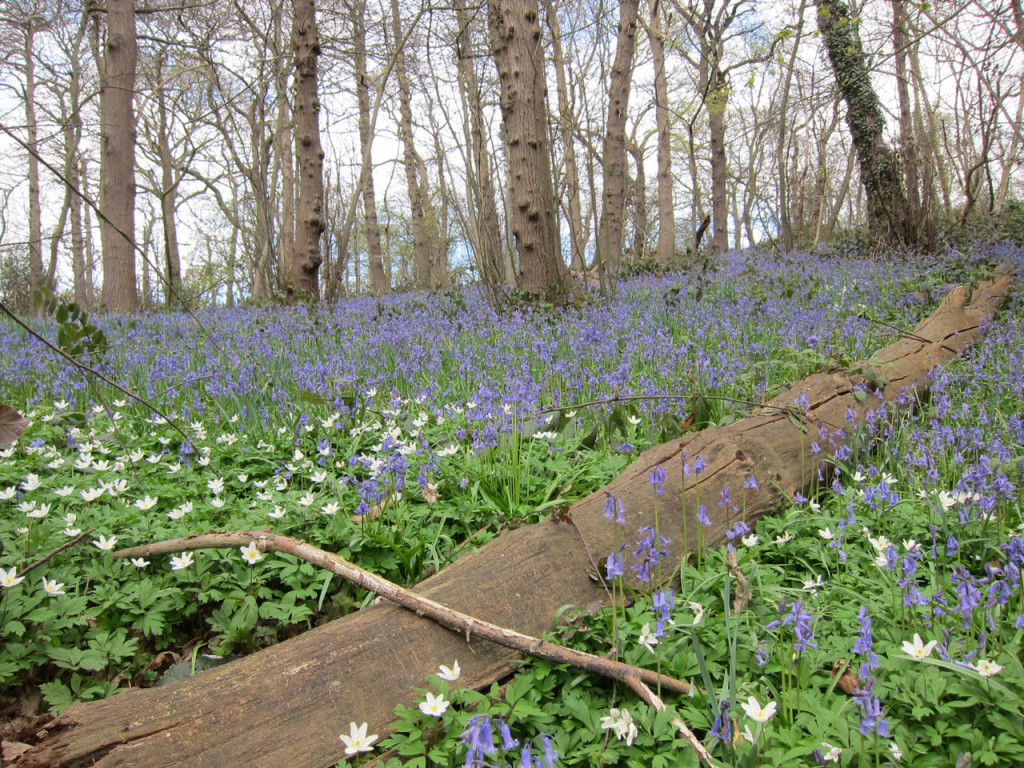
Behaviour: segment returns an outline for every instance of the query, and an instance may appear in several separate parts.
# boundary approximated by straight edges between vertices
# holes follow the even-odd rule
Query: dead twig
[[[403,588],[340,557],[299,540],[265,531],[243,531],[239,532],[209,532],[178,539],[161,541],[117,551],[113,556],[121,558],[157,556],[191,550],[244,547],[254,542],[258,550],[287,553],[342,577],[415,613],[464,634],[466,641],[473,635],[532,656],[569,665],[627,683],[631,677],[677,694],[688,695],[691,689],[690,684],[647,670],[564,647],[474,618]]]
[[[733,617],[739,615],[747,606],[751,597],[751,589],[748,581],[739,568],[736,554],[733,549],[727,547],[726,554],[726,564],[730,573],[737,582],[736,598],[731,614]]]
[[[710,765],[715,765],[710,753],[680,717],[672,717],[671,723],[689,743],[698,756]],[[624,681],[644,702],[659,712],[668,709],[664,703],[643,681],[635,677],[627,677]]]
[[[61,552],[74,546],[93,533],[93,528],[82,532],[73,538],[57,547],[48,554],[25,567],[17,575],[18,578],[22,577],[36,568],[48,562],[55,556]]]

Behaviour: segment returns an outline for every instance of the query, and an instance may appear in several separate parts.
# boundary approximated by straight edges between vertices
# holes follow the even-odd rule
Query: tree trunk
[[[893,15],[893,39],[895,70],[899,110],[899,143],[905,175],[905,186],[907,197],[907,236],[914,243],[929,249],[934,241],[931,211],[923,205],[919,178],[920,162],[918,147],[918,135],[913,122],[913,108],[910,97],[908,67],[909,41],[904,0],[891,0]]]
[[[725,117],[729,93],[729,84],[720,70],[712,69],[710,90],[706,100],[709,122],[712,181],[711,188],[713,226],[712,233],[712,251],[718,253],[728,251],[728,174],[725,135]]]
[[[915,403],[904,390],[923,392],[933,369],[966,348],[978,333],[980,324],[1004,302],[1012,279],[1007,276],[979,287],[968,305],[966,289],[958,288],[910,335],[845,373],[819,373],[808,377],[744,419],[723,427],[713,427],[647,450],[611,484],[572,506],[567,516],[508,531],[414,588],[417,593],[482,620],[537,637],[551,630],[553,620],[566,604],[597,607],[607,603],[606,593],[591,577],[592,555],[601,560],[622,541],[635,541],[641,529],[654,524],[655,506],[661,532],[672,531],[667,561],[680,563],[696,546],[699,499],[718,499],[727,488],[736,496],[752,474],[761,487],[746,494],[744,517],[748,524],[787,506],[796,493],[807,493],[830,459],[828,450],[810,454],[805,446],[815,425],[846,425],[850,436],[882,402],[874,393],[880,376],[888,380],[882,393],[891,415],[896,402]],[[111,768],[129,765],[168,768],[184,765],[327,768],[342,758],[338,735],[350,721],[370,723],[370,732],[388,735],[397,705],[412,706],[425,676],[457,659],[462,669],[459,686],[478,689],[516,671],[517,652],[443,628],[409,611],[382,602],[264,650],[167,687],[127,690],[103,701],[75,705],[42,729],[38,744],[19,759],[18,768]],[[719,548],[738,515],[725,506],[707,505],[711,525],[702,531],[705,547]],[[622,530],[605,518],[606,494],[622,501],[627,521]],[[669,470],[657,503],[648,476],[656,465]],[[684,476],[681,467],[701,456],[706,465],[704,474]],[[805,397],[809,407],[795,414],[792,404]],[[635,588],[644,587],[628,569]],[[829,433],[836,448],[843,439]],[[690,542],[677,534],[689,530]]]
[[[624,245],[624,228],[625,190],[627,173],[626,164],[626,127],[638,13],[639,0],[623,0],[619,4],[619,18],[616,51],[609,88],[609,101],[604,150],[602,154],[604,166],[603,189],[603,211],[599,236],[599,246],[606,269],[615,270],[622,261]]]
[[[83,201],[77,191],[70,191],[71,242],[74,300],[81,308],[91,308],[91,293],[90,286],[91,280],[87,276],[85,246],[83,231]],[[66,164],[67,178],[73,190],[81,189],[82,180],[79,173],[79,167],[77,161],[77,151]]]
[[[66,189],[71,231],[71,254],[74,300],[82,309],[91,309],[91,288],[87,286],[85,245],[83,229],[83,199],[79,193],[84,191],[79,161],[83,127],[81,114],[83,77],[82,48],[88,25],[88,18],[83,14],[73,39],[67,49],[70,67],[67,86],[66,99],[61,98],[61,123],[62,133],[63,171],[68,183]]]
[[[473,28],[472,17],[463,0],[456,0],[455,5],[459,27],[456,49],[459,85],[468,115],[468,150],[470,158],[466,168],[468,195],[470,202],[471,241],[482,280],[489,290],[492,302],[496,302],[498,286],[505,284],[504,267],[504,255],[494,182],[481,94],[475,67],[476,58],[472,52]]]
[[[824,42],[833,72],[847,106],[847,121],[857,155],[862,183],[866,196],[869,231],[876,244],[882,247],[897,245],[914,246],[916,242],[910,229],[907,213],[908,206],[899,158],[884,139],[885,121],[877,95],[871,83],[869,66],[847,6],[842,0],[816,0],[818,9],[818,27]]]
[[[280,220],[278,244],[280,283],[287,283],[296,265],[296,213],[295,174],[296,162],[293,152],[294,124],[289,95],[288,81],[289,75],[297,65],[293,54],[290,58],[284,50],[282,25],[284,18],[283,14],[276,14],[273,23],[273,49],[276,53],[274,64],[274,85],[277,108],[274,144],[276,148],[275,160],[280,171],[280,183],[276,186],[280,191]],[[293,8],[293,39],[294,35],[294,6]],[[296,87],[298,84],[298,75],[296,69]]]
[[[169,130],[165,90],[162,82],[157,82],[156,95],[158,116],[157,139],[161,177],[159,194],[164,245],[165,275],[164,289],[167,307],[171,309],[180,306],[181,282],[181,265],[176,223],[178,180],[175,176],[174,161],[171,155]],[[158,69],[158,76],[162,77],[162,70]]]
[[[570,102],[565,59],[558,17],[554,3],[550,0],[544,0],[546,19],[552,46],[552,63],[555,71],[558,106],[558,122],[564,165],[562,176],[563,191],[560,197],[564,200],[569,228],[571,253],[570,263],[573,270],[582,273],[586,271],[586,235],[583,225],[580,196],[578,163],[575,143],[576,119]]]
[[[669,104],[661,9],[659,0],[649,0],[650,19],[648,33],[652,54],[654,70],[655,115],[657,138],[658,242],[656,251],[658,262],[667,264],[673,260],[675,255],[675,217],[671,160],[671,125],[669,117]]]
[[[994,203],[994,212],[997,216],[1002,212],[1006,204],[1010,187],[1011,178],[1019,164],[1021,131],[1017,130],[1012,132],[1009,146],[1004,155],[1000,180],[996,191]],[[1014,119],[1016,126],[1024,126],[1024,73],[1018,79],[1017,93],[1017,107]]]
[[[413,257],[416,286],[427,289],[434,287],[434,275],[433,256],[426,234],[424,220],[424,190],[420,183],[419,172],[422,161],[414,143],[410,84],[409,84],[398,0],[391,0],[392,31],[396,48],[394,56],[395,70],[399,88],[399,108],[400,112],[399,137],[403,150],[403,161],[410,203],[411,225],[413,236]]]
[[[320,142],[318,80],[318,59],[320,48],[314,0],[293,0],[294,15],[292,28],[295,68],[296,155],[298,174],[298,193],[294,251],[288,280],[293,292],[318,301],[320,297],[318,273],[323,259],[321,251],[321,237],[325,227],[323,212],[323,153]]]
[[[35,62],[35,17],[30,17],[25,22],[24,32],[25,36],[24,56],[25,62],[25,107],[28,153],[29,219],[29,238],[28,242],[31,292],[33,299],[37,291],[47,285],[42,258],[42,234],[40,188],[38,130],[35,99],[36,93]]]
[[[83,225],[82,229],[84,244],[84,282],[83,291],[87,298],[87,302],[84,306],[93,307],[96,303],[95,276],[97,257],[93,231],[91,206],[83,206]],[[84,199],[90,198],[89,189],[88,162],[83,156],[80,160],[80,188]]]
[[[424,226],[432,273],[431,284],[435,287],[446,286],[449,282],[448,237],[450,196],[445,182],[446,154],[442,145],[440,127],[434,124],[434,119],[431,112],[431,120],[435,154],[437,159],[439,207],[432,204],[428,195],[424,194]],[[426,162],[420,156],[419,161],[420,185],[421,190],[428,190],[428,183]]]
[[[789,198],[788,158],[791,139],[787,135],[789,115],[788,110],[790,92],[804,30],[804,16],[807,0],[801,0],[798,10],[796,32],[781,86],[781,97],[778,120],[777,154],[780,240],[783,250],[788,251],[792,250],[795,244]]]
[[[493,0],[488,5],[488,19],[493,54],[497,69],[501,95],[501,109],[507,138],[510,194],[510,221],[519,258],[517,284],[522,290],[557,306],[569,302],[571,293],[561,252],[557,224],[557,203],[555,198],[547,132],[547,119],[545,69],[537,0]]]
[[[366,33],[365,27],[366,15],[366,0],[355,0],[352,4],[353,53],[359,114],[360,147],[363,160],[361,168],[360,185],[363,197],[366,242],[372,289],[377,293],[385,293],[391,286],[384,267],[379,226],[377,216],[372,167],[372,154],[371,150],[373,139],[370,122],[371,117],[370,86],[367,68]]]
[[[108,0],[106,4],[107,34],[102,65],[100,102],[101,144],[101,176],[100,207],[105,217],[100,226],[102,246],[103,284],[101,303],[107,310],[129,312],[138,309],[139,299],[137,288],[134,237],[135,209],[135,162],[136,128],[133,106],[138,51],[136,37],[134,0]]]
[[[647,182],[645,170],[645,155],[642,147],[637,144],[633,136],[627,142],[627,150],[633,161],[635,170],[634,178],[627,178],[628,185],[626,198],[627,210],[631,208],[633,228],[631,250],[634,258],[645,259],[648,253],[650,238],[647,203]]]

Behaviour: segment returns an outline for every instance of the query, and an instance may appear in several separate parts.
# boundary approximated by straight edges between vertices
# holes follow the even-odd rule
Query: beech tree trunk
[[[415,279],[417,286],[428,289],[434,287],[435,270],[433,263],[433,254],[427,239],[424,222],[424,202],[425,192],[420,182],[419,172],[422,161],[414,144],[411,92],[408,76],[399,4],[398,0],[391,0],[391,22],[395,48],[395,72],[399,89],[399,137],[403,151],[403,161],[410,204],[411,224],[413,236],[413,258]]]
[[[710,141],[712,217],[712,232],[711,251],[718,253],[722,253],[728,250],[728,176],[725,131],[725,118],[729,92],[729,84],[723,73],[716,69],[711,72],[711,86],[706,101],[708,112]]]
[[[560,196],[566,209],[570,235],[571,256],[570,260],[571,268],[580,273],[586,272],[586,234],[583,227],[575,133],[577,126],[573,108],[570,102],[565,57],[563,50],[561,32],[555,5],[551,0],[545,0],[544,7],[552,48],[552,63],[555,71],[558,106],[558,123],[563,155],[562,189]]]
[[[645,451],[611,484],[572,506],[567,516],[508,531],[424,582],[414,591],[477,618],[536,637],[549,630],[560,608],[568,604],[598,608],[606,603],[606,593],[591,577],[591,552],[598,560],[654,522],[654,490],[648,476],[656,465],[666,467],[664,494],[658,497],[659,532],[670,538],[668,559],[677,563],[696,546],[698,499],[718,499],[727,487],[736,499],[750,474],[759,480],[760,489],[746,491],[745,518],[749,524],[781,508],[798,492],[806,493],[830,458],[828,448],[814,454],[805,449],[809,438],[836,449],[840,438],[821,439],[818,425],[845,425],[849,432],[883,402],[873,393],[879,385],[889,413],[901,410],[895,399],[907,391],[924,391],[933,370],[965,349],[1006,298],[1013,278],[1005,274],[978,287],[968,305],[968,290],[959,286],[908,336],[846,372],[813,374],[740,421],[694,433]],[[172,768],[185,765],[327,768],[343,757],[338,735],[352,722],[368,722],[372,734],[388,735],[395,705],[412,706],[426,675],[457,659],[462,669],[460,685],[479,689],[516,670],[517,652],[446,629],[395,605],[381,603],[319,627],[290,640],[168,687],[126,690],[107,700],[75,705],[40,730],[39,742],[20,758],[19,768],[63,768],[133,766]],[[703,528],[705,546],[718,548],[740,513],[709,503],[710,527]],[[627,521],[624,532],[604,517],[606,493],[622,500]],[[700,456],[705,462],[704,474],[685,477],[681,467]]]
[[[315,300],[320,298],[318,272],[323,259],[321,251],[321,237],[325,227],[324,219],[323,152],[320,144],[318,81],[318,58],[320,50],[314,0],[294,0],[292,33],[295,65],[295,84],[296,156],[298,172],[298,192],[294,246],[289,275],[289,284],[292,291]]]
[[[470,217],[471,239],[481,277],[490,292],[492,302],[496,302],[498,286],[505,284],[504,255],[493,174],[481,93],[476,71],[472,45],[474,34],[473,18],[463,0],[456,0],[455,5],[459,27],[456,49],[459,85],[468,115],[468,152],[470,159],[466,169],[468,198],[472,201]]]
[[[181,281],[181,265],[176,223],[178,188],[180,177],[176,177],[170,146],[169,124],[167,110],[166,93],[161,80],[156,87],[156,102],[158,118],[156,139],[160,170],[159,194],[164,245],[165,275],[165,283],[162,287],[165,294],[166,307],[172,308],[180,305]],[[156,62],[158,79],[163,77],[162,58],[158,57]]]
[[[675,219],[671,157],[671,126],[669,116],[669,101],[667,81],[661,6],[659,0],[649,0],[650,19],[648,29],[648,36],[651,48],[654,68],[655,116],[657,135],[658,240],[656,253],[658,261],[663,264],[671,262],[675,255]]]
[[[25,44],[23,49],[25,68],[25,108],[28,156],[29,208],[29,244],[30,288],[34,300],[36,292],[47,284],[42,257],[42,239],[38,130],[35,98],[36,88],[35,65],[35,17],[28,17],[24,23]]]
[[[925,247],[932,245],[934,234],[931,220],[932,212],[922,199],[920,177],[919,135],[915,129],[913,118],[913,106],[911,102],[908,63],[910,44],[904,0],[891,0],[893,15],[893,40],[895,71],[899,110],[899,141],[907,198],[907,236],[912,242]]]
[[[390,288],[390,282],[384,266],[380,234],[376,211],[376,205],[372,169],[372,144],[370,86],[367,68],[366,33],[365,27],[366,13],[366,0],[354,0],[351,7],[353,56],[359,114],[360,146],[363,160],[361,169],[360,184],[363,200],[367,256],[373,292],[384,293]]]
[[[602,261],[607,268],[614,270],[622,261],[624,245],[624,222],[627,172],[626,163],[626,126],[639,4],[639,0],[623,0],[619,4],[619,18],[616,51],[609,88],[609,103],[603,157],[604,170],[603,185],[603,212],[599,237]]]
[[[103,283],[101,303],[107,310],[133,312],[140,306],[136,278],[134,235],[136,186],[135,172],[136,125],[133,106],[138,51],[133,0],[108,0],[106,4],[107,34],[102,62],[100,104],[101,142],[101,176],[100,207],[106,218],[100,224],[102,247]]]
[[[296,161],[293,151],[295,127],[288,87],[289,74],[296,71],[296,85],[298,85],[297,63],[294,59],[294,50],[290,57],[284,49],[283,31],[284,14],[275,14],[273,23],[272,50],[274,54],[274,88],[277,105],[277,113],[275,118],[274,143],[276,150],[274,161],[280,173],[280,182],[272,188],[280,189],[280,219],[278,243],[279,274],[281,283],[289,283],[291,272],[295,269],[296,247],[296,186],[295,179]],[[293,6],[293,39],[295,10]]]
[[[492,0],[488,5],[488,20],[493,54],[499,78],[501,108],[507,140],[510,191],[509,218],[519,257],[517,283],[520,289],[555,305],[566,304],[572,294],[561,252],[547,128],[545,64],[537,0]]]
[[[807,0],[800,0],[797,13],[796,31],[780,86],[781,92],[778,123],[778,136],[776,144],[776,159],[778,179],[779,223],[779,237],[783,250],[792,250],[795,244],[789,196],[789,158],[792,139],[786,134],[789,127],[789,99],[804,28],[804,16]]]

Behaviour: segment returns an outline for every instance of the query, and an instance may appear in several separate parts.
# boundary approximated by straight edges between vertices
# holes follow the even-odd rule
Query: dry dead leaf
[[[842,691],[848,695],[854,695],[861,690],[861,686],[857,677],[850,669],[845,659],[836,662],[831,673],[833,678],[838,677],[836,686]]]
[[[5,447],[15,443],[31,422],[20,413],[14,409],[4,404],[0,404],[0,447]]]

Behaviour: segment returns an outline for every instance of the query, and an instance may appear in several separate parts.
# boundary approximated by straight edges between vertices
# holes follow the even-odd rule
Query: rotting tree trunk
[[[804,443],[815,438],[815,426],[840,425],[851,431],[881,404],[876,386],[893,410],[899,394],[925,389],[932,369],[966,349],[983,323],[1004,302],[1013,278],[1005,274],[979,287],[968,305],[966,288],[958,287],[911,333],[848,373],[819,373],[806,378],[743,420],[691,434],[645,451],[617,480],[571,507],[571,523],[551,520],[509,531],[417,586],[416,592],[482,620],[537,636],[550,629],[558,609],[568,603],[596,609],[606,603],[606,593],[589,575],[593,568],[586,548],[600,561],[616,547],[616,527],[604,518],[605,492],[622,500],[627,518],[625,540],[653,522],[654,492],[648,474],[658,464],[666,468],[665,494],[658,497],[660,531],[671,539],[669,558],[678,562],[689,548],[682,538],[685,508],[689,532],[696,532],[696,480],[704,498],[718,500],[726,487],[737,497],[747,476],[755,475],[761,488],[746,495],[747,523],[774,512],[799,491],[807,493],[829,451],[807,452]],[[43,739],[20,759],[18,768],[143,765],[152,768],[182,766],[331,766],[343,755],[338,735],[352,722],[369,722],[371,733],[387,734],[396,704],[411,705],[426,675],[457,659],[462,669],[461,685],[481,688],[516,670],[516,652],[453,632],[394,605],[380,603],[265,650],[168,687],[125,691],[107,700],[73,706],[43,729]],[[703,532],[707,547],[720,546],[737,514],[712,504],[707,512],[713,524]],[[683,478],[682,463],[702,457],[704,473]]]

